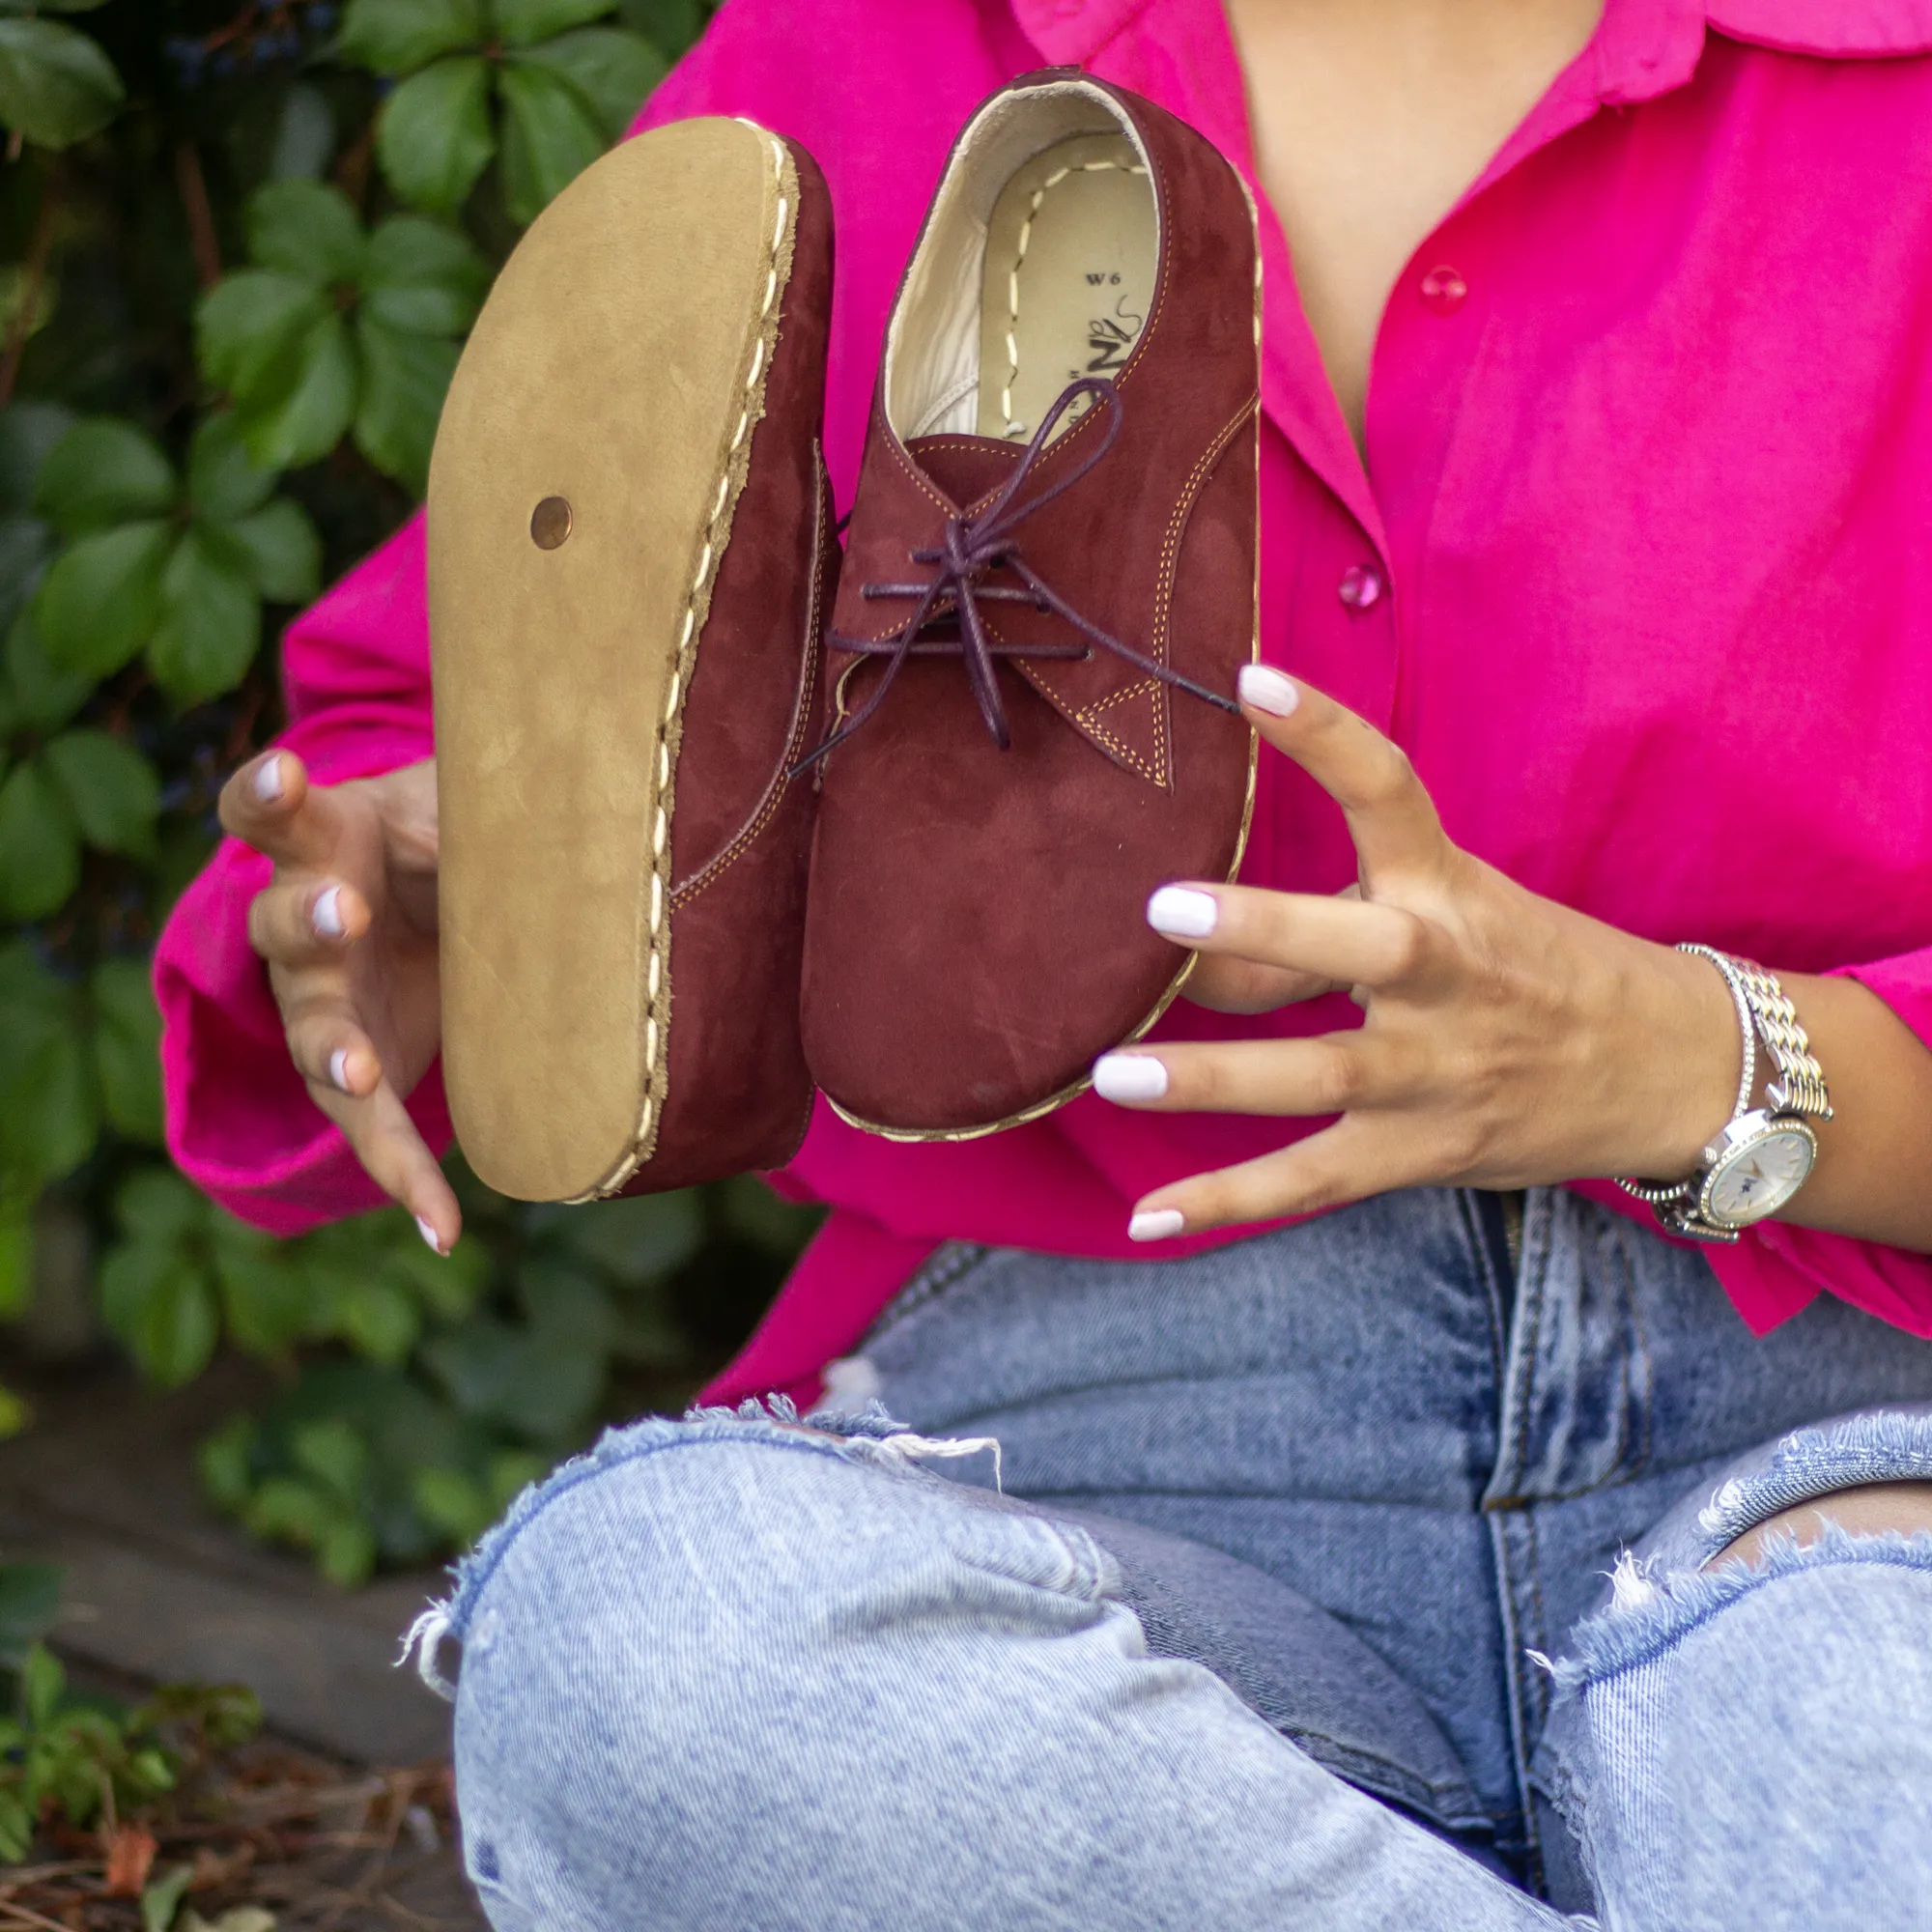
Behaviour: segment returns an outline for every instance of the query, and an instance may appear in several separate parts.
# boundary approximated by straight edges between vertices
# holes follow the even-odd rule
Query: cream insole
[[[1118,376],[1148,320],[1158,269],[1158,219],[1151,187],[1132,142],[1120,134],[1087,134],[1064,140],[1029,160],[1004,186],[990,215],[981,298],[978,434],[1017,441],[1029,440],[1064,388],[1085,376]],[[1064,430],[1085,411],[1077,407],[1061,420]]]

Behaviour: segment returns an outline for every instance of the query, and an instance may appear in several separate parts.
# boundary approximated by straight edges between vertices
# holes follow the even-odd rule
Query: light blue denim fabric
[[[1761,1342],[1741,1327],[1699,1258],[1560,1190],[1529,1196],[1516,1267],[1493,1197],[1410,1192],[1182,1262],[1109,1264],[951,1248],[898,1299],[838,1383],[881,1401],[798,1429],[781,1411],[635,1424],[526,1496],[463,1569],[454,1600],[420,1632],[431,1675],[442,1634],[463,1644],[455,1740],[468,1862],[497,1928],[764,1928],[1387,1927],[1490,1932],[1600,1921],[1614,1932],[1914,1926],[1932,1885],[1932,1539],[1833,1538],[1755,1571],[1696,1569],[1741,1530],[1825,1488],[1932,1472],[1932,1348],[1826,1300]]]

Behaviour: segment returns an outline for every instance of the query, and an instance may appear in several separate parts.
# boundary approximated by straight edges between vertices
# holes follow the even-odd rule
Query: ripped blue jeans
[[[1599,1923],[1617,1932],[1861,1932],[1932,1924],[1932,1538],[1831,1536],[1751,1567],[1701,1568],[1735,1536],[1803,1498],[1858,1483],[1932,1476],[1932,1348],[1828,1299],[1758,1341],[1732,1315],[1701,1260],[1563,1190],[1532,1191],[1518,1226],[1495,1197],[1439,1189],[1400,1194],[1189,1260],[1111,1264],[957,1247],[940,1253],[832,1378],[839,1402],[800,1428],[781,1410],[639,1422],[526,1495],[462,1569],[454,1599],[422,1629],[426,1675],[462,1646],[455,1749],[468,1862],[497,1932],[1130,1927],[1484,1932]]]

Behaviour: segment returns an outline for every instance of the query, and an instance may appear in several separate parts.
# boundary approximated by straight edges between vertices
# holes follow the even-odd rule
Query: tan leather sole
[[[669,864],[683,703],[761,412],[799,206],[796,170],[781,141],[743,122],[712,119],[678,124],[628,141],[586,171],[543,213],[505,267],[468,343],[444,409],[429,478],[428,568],[440,822],[440,927],[444,1076],[458,1139],[488,1185],[520,1199],[565,1200],[610,1189],[651,1154],[665,1097],[671,990]]]

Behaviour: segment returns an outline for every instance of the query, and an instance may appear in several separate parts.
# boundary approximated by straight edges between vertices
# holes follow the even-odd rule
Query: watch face
[[[1786,1125],[1757,1135],[1719,1164],[1708,1182],[1705,1197],[1708,1212],[1722,1222],[1742,1226],[1766,1217],[1788,1202],[1806,1179],[1815,1158],[1815,1143],[1806,1129]]]

